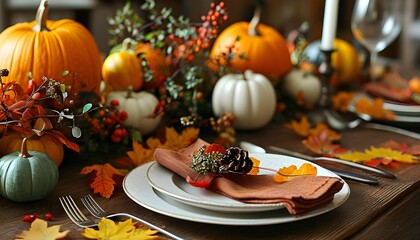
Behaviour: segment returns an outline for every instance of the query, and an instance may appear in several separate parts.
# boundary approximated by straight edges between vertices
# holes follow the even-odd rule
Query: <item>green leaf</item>
[[[80,128],[75,126],[73,127],[72,128],[72,136],[76,138],[80,138],[82,136],[82,132]]]
[[[82,114],[83,114],[87,113],[91,108],[92,110],[93,105],[90,103],[88,103],[84,105],[83,108]]]

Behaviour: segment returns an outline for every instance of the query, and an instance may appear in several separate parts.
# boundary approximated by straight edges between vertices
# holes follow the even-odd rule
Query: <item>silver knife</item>
[[[327,161],[334,162],[354,167],[372,172],[376,173],[389,178],[395,178],[398,177],[394,174],[385,170],[365,165],[340,159],[336,158],[324,157],[315,157],[296,152],[281,148],[274,146],[269,146],[269,149],[291,156],[292,156],[308,160],[309,161]]]
[[[347,171],[340,170],[334,169],[328,169],[341,177],[348,179],[357,181],[373,185],[377,185],[380,183],[377,179],[351,172]],[[257,145],[247,142],[244,141],[240,142],[240,147],[253,153],[266,153],[265,149]]]

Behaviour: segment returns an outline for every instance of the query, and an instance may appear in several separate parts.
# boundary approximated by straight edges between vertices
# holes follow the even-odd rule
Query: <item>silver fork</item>
[[[59,200],[64,210],[69,217],[74,223],[80,227],[85,228],[92,227],[96,227],[98,224],[87,218],[76,204],[72,198],[72,197],[68,195],[68,196],[59,197]]]
[[[151,228],[156,230],[165,235],[173,239],[180,240],[184,239],[182,238],[181,238],[153,224],[148,222],[145,220],[132,215],[128,213],[109,213],[107,212],[99,206],[97,202],[95,201],[91,195],[87,195],[83,197],[82,196],[81,200],[84,205],[93,216],[99,219],[104,218],[102,217],[109,218],[120,216],[128,217],[133,219]]]

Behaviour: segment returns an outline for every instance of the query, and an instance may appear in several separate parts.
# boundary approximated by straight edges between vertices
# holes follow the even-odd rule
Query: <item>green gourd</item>
[[[0,160],[0,194],[4,197],[11,200],[19,202],[33,201],[41,199],[51,192],[58,182],[59,174],[57,165],[54,162],[47,154],[36,151],[27,151],[26,138],[24,138],[22,142],[21,151],[17,151],[4,156]]]

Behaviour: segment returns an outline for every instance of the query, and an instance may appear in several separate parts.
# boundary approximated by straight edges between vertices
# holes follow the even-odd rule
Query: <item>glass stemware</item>
[[[351,26],[352,32],[357,41],[358,41],[370,51],[370,74],[371,80],[375,79],[375,68],[376,66],[378,53],[386,48],[389,44],[395,40],[401,31],[402,23],[401,1],[397,0],[356,0],[353,11],[351,22]]]

